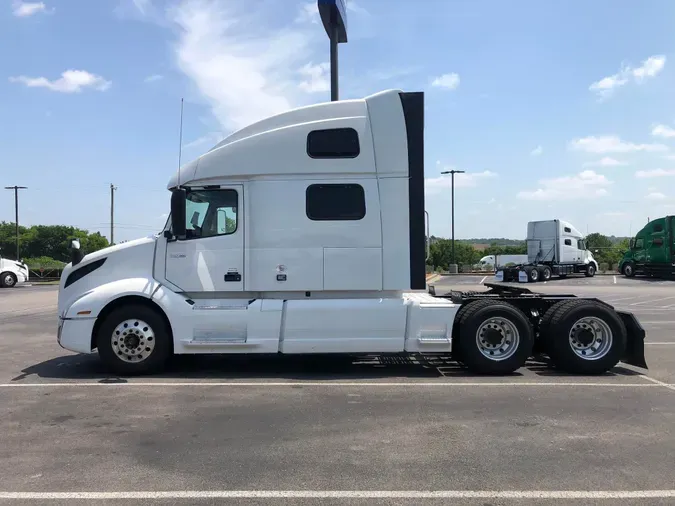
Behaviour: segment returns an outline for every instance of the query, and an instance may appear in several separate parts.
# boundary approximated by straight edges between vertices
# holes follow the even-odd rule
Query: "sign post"
[[[325,29],[330,41],[330,61],[331,83],[331,101],[335,101],[339,100],[338,72],[338,43],[347,43],[347,29],[346,0],[318,0],[318,7],[320,16]]]

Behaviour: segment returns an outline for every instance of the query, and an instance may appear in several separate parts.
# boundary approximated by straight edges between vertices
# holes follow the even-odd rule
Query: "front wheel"
[[[112,311],[101,324],[98,331],[96,342],[100,357],[106,366],[116,373],[124,375],[144,374],[158,371],[164,366],[172,351],[170,332],[164,320],[154,309],[141,305],[126,305]]]
[[[627,338],[627,331],[619,315],[611,308],[597,301],[589,300],[567,300],[556,303],[544,315],[540,328],[541,337],[544,341],[550,357],[556,367],[567,372],[585,374],[600,374],[606,372],[616,366],[623,356],[626,348]]]
[[[17,282],[17,278],[15,274],[11,272],[7,272],[0,274],[0,286],[4,288],[11,288],[15,286]]]
[[[623,271],[624,276],[628,277],[632,277],[635,275],[635,271],[634,266],[632,263],[628,262],[623,266],[622,272]]]
[[[509,374],[523,366],[532,352],[534,337],[532,327],[526,316],[516,307],[506,302],[490,300],[473,301],[461,309],[454,324],[459,326],[457,350],[462,361],[472,372],[480,374]]]
[[[591,263],[589,264],[588,265],[585,274],[586,277],[592,277],[595,275],[596,271],[596,269],[595,264]]]

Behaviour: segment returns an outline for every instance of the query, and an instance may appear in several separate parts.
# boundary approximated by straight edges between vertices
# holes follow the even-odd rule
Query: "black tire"
[[[532,327],[526,316],[517,308],[511,304],[496,300],[478,300],[468,304],[459,311],[455,323],[459,328],[456,345],[463,364],[472,372],[479,374],[509,374],[523,366],[532,353],[534,336]],[[484,323],[491,318],[498,318],[508,321],[518,332],[518,341],[511,355],[502,359],[488,357],[482,352],[478,342],[478,332]],[[505,343],[510,344],[508,340],[508,334],[502,333]]]
[[[622,272],[625,277],[634,277],[635,275],[635,268],[632,262],[628,262],[622,267]]]
[[[124,375],[135,375],[146,374],[160,371],[164,366],[172,353],[172,344],[170,331],[161,315],[153,309],[143,305],[126,305],[113,310],[101,323],[96,338],[96,343],[101,360],[111,370],[117,374]],[[129,338],[136,339],[136,335],[145,337],[138,337],[141,347],[132,349],[134,344],[122,349],[131,350],[129,354],[122,352],[120,348],[124,346],[121,338],[117,341],[112,339],[114,333],[121,334],[115,330],[129,320]],[[139,361],[133,362],[124,360],[119,356],[134,357],[139,357]],[[139,322],[144,323],[148,326],[134,326]],[[151,341],[155,341],[153,347],[142,345],[151,345]],[[140,339],[148,339],[147,344]],[[116,351],[113,346],[119,347]],[[150,350],[148,354],[145,350]]]
[[[540,277],[543,281],[547,281],[551,279],[552,272],[550,267],[548,266],[544,266],[540,268]]]
[[[627,331],[620,317],[613,309],[598,301],[573,299],[559,302],[553,306],[544,314],[540,328],[540,339],[544,339],[544,345],[554,365],[560,369],[570,373],[591,375],[604,373],[616,366],[623,356],[626,348],[627,338]],[[590,355],[587,359],[576,353],[570,340],[570,334],[574,326],[583,333],[583,325],[576,324],[583,318],[591,317],[603,321],[612,333],[612,339],[605,342],[611,343],[605,355],[593,359]],[[590,345],[594,351],[595,342]]]
[[[539,280],[539,271],[537,267],[530,267],[527,272],[528,280],[531,282],[538,282]]]
[[[0,287],[5,288],[11,288],[15,286],[17,282],[17,278],[15,274],[11,272],[4,272],[0,274]]]
[[[595,274],[597,269],[594,263],[589,263],[586,269],[585,274],[586,277],[593,277]]]

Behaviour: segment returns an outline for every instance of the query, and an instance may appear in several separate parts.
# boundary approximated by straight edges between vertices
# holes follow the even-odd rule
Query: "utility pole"
[[[456,264],[455,257],[455,241],[454,218],[454,175],[457,174],[465,173],[465,171],[457,170],[453,170],[441,172],[442,175],[451,174],[451,197],[452,201],[451,205],[452,227],[452,264],[454,265]]]
[[[110,187],[110,245],[112,246],[114,243],[114,192],[117,188],[111,182]]]
[[[19,186],[9,186],[4,189],[10,190],[14,190],[15,206],[15,221],[16,243],[16,260],[20,262],[20,247],[19,224],[19,214],[18,195],[18,191],[22,189],[27,189],[27,187]]]

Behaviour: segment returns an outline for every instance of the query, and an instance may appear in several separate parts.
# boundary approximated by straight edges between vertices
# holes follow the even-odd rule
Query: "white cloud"
[[[161,80],[163,79],[163,76],[158,74],[154,74],[149,76],[144,79],[144,82],[149,83]]]
[[[299,83],[300,89],[309,93],[322,92],[330,91],[330,64],[326,62],[315,65],[311,63],[305,64],[299,71],[304,80]]]
[[[145,15],[151,7],[151,0],[132,0],[133,5],[134,5],[139,12],[143,15]]]
[[[675,137],[675,129],[668,126],[659,124],[654,126],[651,133],[654,136],[669,138]]]
[[[178,39],[175,45],[175,56],[179,67],[194,83],[199,91],[212,107],[213,112],[226,131],[241,128],[266,117],[283,112],[307,102],[308,98],[299,87],[297,69],[309,60],[311,42],[317,31],[314,26],[305,30],[296,26],[294,30],[284,29],[274,31],[262,26],[261,18],[265,16],[264,12],[252,10],[249,5],[209,0],[183,0],[169,10],[169,17],[178,29]],[[236,11],[237,6],[245,8],[245,12]]]
[[[26,2],[14,0],[12,6],[14,16],[19,17],[28,17],[41,12],[44,13],[49,12],[45,3],[43,2]]]
[[[603,78],[593,83],[589,86],[589,90],[597,94],[600,99],[606,99],[612,96],[615,90],[627,84],[631,81],[640,84],[648,78],[652,78],[659,74],[663,69],[667,58],[663,55],[656,55],[650,57],[643,61],[641,66],[634,68],[623,64],[618,73]]]
[[[474,173],[455,174],[455,189],[460,188],[473,187],[477,186],[480,182],[496,178],[497,174],[486,169],[485,171]],[[425,191],[429,194],[437,193],[445,189],[450,189],[452,184],[451,175],[442,175],[438,177],[425,179]]]
[[[664,155],[663,158],[671,160],[675,160],[675,154],[672,154],[668,155]]]
[[[530,155],[534,157],[539,156],[543,153],[543,147],[540,145],[538,146],[530,152]]]
[[[221,132],[210,132],[198,138],[183,145],[183,149],[188,149],[195,148],[200,146],[209,145],[213,146],[225,138],[227,136]]]
[[[622,141],[618,136],[612,135],[606,135],[602,136],[590,136],[573,140],[569,143],[568,148],[572,150],[588,152],[589,153],[622,153],[637,152],[641,151],[646,152],[657,152],[668,151],[668,147],[662,144],[638,144]]]
[[[653,192],[646,195],[646,199],[651,200],[664,200],[666,197],[663,193],[659,192]]]
[[[675,176],[675,169],[665,169],[657,168],[659,169],[645,170],[636,171],[635,176],[637,178],[650,178],[670,176]]]
[[[31,77],[21,76],[9,78],[10,82],[22,83],[28,87],[41,87],[46,88],[52,91],[64,93],[80,93],[84,88],[89,88],[101,91],[105,91],[110,88],[111,82],[106,80],[102,77],[83,70],[67,70],[61,74],[60,79],[50,80],[44,77]]]
[[[608,194],[607,189],[612,183],[606,177],[591,170],[587,170],[575,175],[548,179],[543,179],[539,181],[540,187],[535,190],[529,191],[522,191],[517,194],[517,198],[525,200],[539,200],[543,201],[556,200],[571,200],[604,196]]]
[[[628,165],[627,162],[620,161],[611,157],[604,157],[599,160],[590,162],[586,162],[582,165],[585,167],[597,166],[604,167],[623,166]]]
[[[309,2],[301,5],[298,11],[295,21],[297,23],[306,23],[319,24],[320,20],[320,16],[318,11],[317,2]]]
[[[364,15],[368,15],[370,14],[364,7],[359,4],[354,0],[348,0],[347,5],[347,11],[350,12],[350,11],[356,14]]]
[[[432,86],[437,87],[453,90],[457,89],[460,83],[460,76],[456,73],[448,73],[435,78],[432,82]]]

